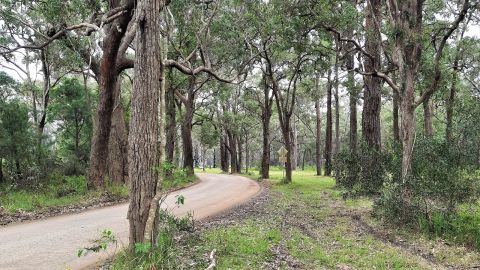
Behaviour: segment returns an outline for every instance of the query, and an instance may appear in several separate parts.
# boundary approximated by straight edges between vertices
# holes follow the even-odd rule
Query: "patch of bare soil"
[[[107,193],[103,193],[101,197],[93,199],[89,201],[73,205],[64,206],[58,207],[53,207],[32,211],[23,211],[21,210],[14,213],[9,213],[4,210],[0,207],[0,226],[4,226],[6,225],[28,221],[36,220],[44,218],[68,214],[78,213],[86,210],[91,209],[109,206],[127,202],[128,198],[113,196]]]

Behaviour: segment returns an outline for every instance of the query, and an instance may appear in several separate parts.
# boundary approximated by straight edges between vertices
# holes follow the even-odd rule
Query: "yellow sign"
[[[286,148],[285,150],[285,147],[282,146],[278,151],[279,152],[277,152],[280,157],[282,157],[286,156],[288,152]]]
[[[279,158],[279,162],[282,163],[286,163],[287,161],[287,157],[285,156],[280,156]]]

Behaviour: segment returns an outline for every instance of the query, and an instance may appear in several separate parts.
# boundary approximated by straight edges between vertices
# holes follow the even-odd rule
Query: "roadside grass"
[[[1,187],[0,206],[8,213],[13,213],[19,211],[31,211],[55,207],[59,207],[79,204],[98,199],[106,194],[98,191],[94,192],[88,191],[85,176],[61,176],[55,175],[50,184],[45,187],[33,190],[19,190],[8,187]],[[110,196],[118,198],[125,198],[129,195],[126,185],[120,185],[111,183],[107,183],[105,192]]]
[[[342,200],[342,190],[337,189],[332,178],[315,176],[314,170],[295,171],[292,183],[286,185],[281,182],[283,176],[281,169],[270,170],[271,196],[263,214],[249,217],[234,224],[211,228],[185,243],[195,247],[192,251],[186,246],[177,247],[179,254],[191,262],[196,262],[194,269],[201,269],[209,265],[204,256],[213,249],[217,250],[217,269],[299,268],[304,269],[437,269],[447,265],[458,267],[471,267],[480,261],[480,253],[457,246],[451,246],[439,240],[433,240],[420,233],[415,233],[397,228],[393,229],[384,227],[369,214],[373,204],[368,198]],[[407,247],[391,243],[389,239],[398,237],[408,242]],[[381,232],[377,235],[358,223],[359,218],[370,228]],[[258,179],[258,171],[253,171],[247,176],[253,179]]]
[[[87,184],[85,176],[69,176],[53,175],[50,184],[42,188],[32,190],[24,189],[16,189],[6,186],[0,187],[0,207],[6,212],[11,214],[20,211],[24,211],[28,212],[38,210],[43,210],[56,207],[62,207],[74,205],[78,205],[96,201],[105,196],[121,200],[127,198],[129,193],[127,184],[116,184],[108,181],[104,191],[88,191]],[[188,176],[182,171],[175,171],[173,179],[167,179],[161,183],[164,190],[175,189],[187,186],[198,180],[195,176]]]

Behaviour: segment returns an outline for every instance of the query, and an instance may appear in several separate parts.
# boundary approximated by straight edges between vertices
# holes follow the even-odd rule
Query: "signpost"
[[[287,160],[287,156],[288,152],[283,145],[277,152],[279,156],[279,163],[283,163],[284,165],[283,175],[283,179],[285,179],[285,173]]]

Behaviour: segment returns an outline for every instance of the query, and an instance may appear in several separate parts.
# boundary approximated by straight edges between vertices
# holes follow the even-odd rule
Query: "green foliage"
[[[55,123],[58,127],[58,137],[57,142],[59,155],[63,162],[65,173],[71,175],[76,175],[84,173],[89,156],[90,146],[90,140],[92,129],[91,113],[88,95],[90,95],[89,89],[87,89],[75,79],[64,79],[60,85],[52,90],[52,96],[51,115],[50,122]]]
[[[92,252],[97,253],[101,251],[106,251],[109,245],[117,245],[117,240],[112,230],[108,229],[104,229],[101,233],[100,238],[96,239],[92,241],[92,246],[79,249],[78,249],[77,253],[77,257],[86,256],[90,253]]]
[[[348,192],[354,194],[364,194],[373,195],[378,193],[382,187],[382,185],[388,175],[385,170],[390,158],[388,155],[369,148],[365,143],[360,143],[360,153],[354,153],[348,149],[343,150],[334,156],[334,164],[335,178],[338,185],[347,189]]]
[[[474,203],[478,195],[480,178],[472,169],[459,163],[462,153],[454,151],[441,142],[427,139],[418,139],[413,157],[411,178],[403,182],[398,178],[391,178],[385,183],[381,195],[375,203],[375,213],[387,222],[409,224],[419,227],[428,227],[430,231],[439,233],[443,227],[442,222],[457,213],[458,206],[464,203]],[[399,171],[390,171],[390,175],[399,175]]]
[[[194,221],[193,217],[190,213],[186,217],[180,218],[176,217],[172,214],[164,210],[160,210],[159,221],[160,222],[158,235],[154,246],[149,243],[136,243],[134,253],[122,253],[118,256],[116,256],[112,264],[111,269],[133,269],[156,269],[160,267],[163,269],[178,269],[178,252],[175,237],[183,231],[193,231],[194,227]]]

